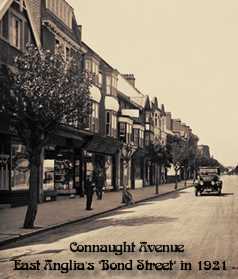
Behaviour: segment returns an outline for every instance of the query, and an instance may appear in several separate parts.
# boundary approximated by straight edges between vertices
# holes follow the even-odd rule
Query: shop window
[[[29,188],[29,181],[30,175],[29,162],[27,158],[25,146],[21,144],[13,144],[11,147],[11,154],[12,152],[11,163],[12,168],[11,177],[11,184],[12,182],[11,189],[14,190],[28,190]]]
[[[55,187],[54,186],[54,175],[55,161],[53,160],[44,160],[43,167],[43,191],[53,191]]]
[[[74,181],[73,166],[73,162],[72,164],[71,160],[63,160],[57,159],[59,160],[55,160],[54,165],[54,179],[55,189],[60,193],[69,193],[74,192],[73,185]]]

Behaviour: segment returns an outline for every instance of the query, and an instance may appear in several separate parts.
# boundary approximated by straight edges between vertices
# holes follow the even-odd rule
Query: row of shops
[[[56,196],[61,195],[84,195],[86,176],[92,172],[94,168],[101,168],[104,173],[104,191],[118,191],[122,186],[122,181],[130,188],[142,187],[144,185],[151,184],[153,177],[153,168],[149,165],[145,168],[144,153],[140,150],[134,153],[133,158],[127,168],[124,167],[123,161],[120,157],[120,144],[116,139],[94,135],[89,132],[83,131],[68,131],[68,128],[61,128],[52,139],[51,143],[44,149],[42,160],[42,169],[40,170],[42,179],[41,188],[40,190],[42,201],[55,200]],[[24,145],[13,135],[9,135],[9,130],[0,132],[0,204],[6,203],[15,206],[27,203],[30,173],[29,168],[29,162],[27,158],[26,149]]]

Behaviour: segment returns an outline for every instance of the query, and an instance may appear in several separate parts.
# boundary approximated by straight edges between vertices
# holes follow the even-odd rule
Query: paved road
[[[134,207],[127,208],[84,223],[75,224],[19,242],[17,247],[9,247],[4,250],[0,251],[0,279],[15,278],[104,278],[155,278],[192,279],[197,278],[202,279],[209,278],[238,278],[238,227],[237,223],[238,211],[238,177],[224,177],[223,195],[219,197],[214,195],[195,197],[193,189],[191,188],[164,196],[152,201],[146,202]],[[108,248],[115,244],[119,245],[125,242],[132,246],[128,247],[135,252],[116,255],[112,252],[103,253],[70,252],[70,243],[76,242],[80,249],[86,248],[82,245],[91,245],[104,244]],[[25,267],[21,263],[35,263],[32,267],[39,268],[39,271],[25,271],[13,270],[15,263],[11,260],[18,260],[15,265]],[[106,259],[104,268],[107,268],[107,259],[111,264],[112,270],[118,262],[117,268],[125,268],[134,270],[102,271],[103,266],[99,262]],[[67,264],[70,268],[70,264],[79,269],[95,269],[91,270],[66,272]],[[199,261],[202,261],[202,268],[223,269],[227,270],[199,270]],[[53,268],[59,269],[61,266],[61,271],[44,270],[44,266],[48,269]],[[141,242],[147,242],[148,246],[144,245],[140,252]],[[184,252],[179,252],[183,247],[178,245],[184,245]],[[181,265],[185,269],[193,270],[181,270]],[[186,261],[187,265],[180,264]],[[170,252],[166,252],[169,248]]]

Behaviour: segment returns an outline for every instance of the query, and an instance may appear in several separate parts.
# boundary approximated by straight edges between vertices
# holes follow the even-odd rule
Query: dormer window
[[[63,21],[65,25],[72,29],[72,25],[73,11],[72,7],[65,1],[63,0],[46,0],[46,8],[50,10],[52,12],[59,18]]]

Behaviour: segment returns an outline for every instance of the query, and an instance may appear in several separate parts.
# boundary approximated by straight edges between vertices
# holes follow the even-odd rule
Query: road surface
[[[0,251],[0,279],[15,278],[95,278],[99,279],[114,278],[171,278],[175,279],[238,278],[238,224],[237,220],[238,214],[238,177],[232,176],[223,178],[224,184],[222,196],[211,195],[195,197],[193,188],[169,194],[154,200],[142,203],[134,207],[129,207],[82,223],[66,226],[56,230],[29,238],[17,243],[17,247],[8,247]],[[31,268],[37,270],[18,270],[22,268],[27,269]],[[101,249],[100,252],[92,252],[94,250]],[[112,252],[102,252],[111,249]],[[84,252],[90,248],[91,252]],[[75,251],[77,247],[79,251]]]

